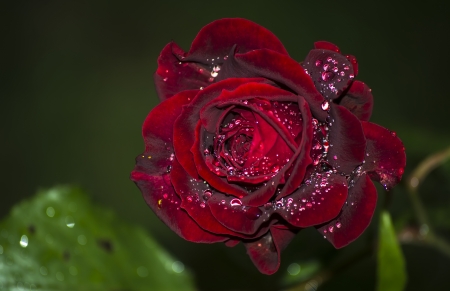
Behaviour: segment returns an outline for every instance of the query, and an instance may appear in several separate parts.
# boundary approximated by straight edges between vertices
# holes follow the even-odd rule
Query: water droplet
[[[20,246],[24,248],[26,248],[28,245],[28,237],[26,235],[22,235],[20,241]]]
[[[330,107],[329,103],[328,101],[324,101],[321,106],[322,110],[327,111]]]
[[[277,173],[279,171],[280,167],[279,165],[274,165],[271,170],[273,174],[274,173]]]
[[[239,199],[235,198],[231,200],[230,203],[231,206],[240,206],[242,205],[242,201]]]
[[[311,208],[312,207],[312,203],[308,202],[307,204],[306,202],[306,207]]]
[[[322,73],[321,77],[323,81],[328,81],[332,79],[335,75],[333,72],[329,71],[326,71]]]
[[[149,273],[146,267],[142,266],[141,266],[137,268],[137,274],[141,277],[147,277]]]
[[[336,226],[337,228],[341,228],[342,224],[338,221],[337,223],[336,221]]]
[[[48,270],[45,266],[41,266],[39,270],[39,272],[42,273],[40,274],[44,276],[48,275]]]
[[[174,263],[173,261],[171,268],[172,266],[172,270],[176,273],[182,273],[184,271],[185,267],[183,263],[179,261],[175,261]]]
[[[225,204],[227,202],[225,200],[221,200],[221,204]]]
[[[190,202],[188,203],[192,202],[193,198],[192,200],[192,196],[187,196],[186,198],[187,202]]]
[[[168,194],[166,193],[164,193],[163,196],[164,199],[167,199],[168,198]]]
[[[333,157],[334,160],[337,160],[338,158],[335,154]]]
[[[328,229],[328,230],[331,234],[334,230],[334,227],[333,226],[329,226]]]
[[[203,202],[201,202],[200,205],[201,208],[205,208],[206,206],[207,205]]]
[[[299,274],[301,270],[301,268],[299,264],[295,263],[292,263],[288,266],[287,271],[290,275],[295,276]]]
[[[349,77],[351,79],[353,79],[355,77],[354,74],[350,74]]]
[[[317,67],[323,66],[321,65],[323,64],[321,60],[316,60],[315,64],[316,66]]]
[[[261,216],[262,212],[259,208],[255,207],[252,207],[248,209],[247,210],[245,213],[246,217],[252,220],[256,220],[257,219]]]
[[[165,82],[169,79],[167,77],[162,80]]]
[[[205,190],[203,196],[204,199],[207,200],[212,196],[212,191],[210,190]]]
[[[73,228],[75,225],[74,219],[70,216],[67,216],[65,220],[66,222],[66,226],[70,228]]]
[[[86,236],[82,235],[79,235],[77,239],[78,243],[81,245],[86,245],[87,241],[87,240]]]
[[[46,210],[46,212],[47,216],[52,217],[54,217],[55,213],[55,211],[53,207],[48,207]]]
[[[57,272],[56,275],[57,280],[62,281],[64,280],[64,274],[61,272]]]

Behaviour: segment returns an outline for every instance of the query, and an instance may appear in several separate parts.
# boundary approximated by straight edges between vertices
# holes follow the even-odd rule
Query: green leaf
[[[377,268],[378,278],[377,291],[400,291],[404,289],[407,278],[404,258],[396,237],[395,232],[391,220],[390,215],[387,211],[383,211],[380,217],[379,234],[378,257],[378,264]]]
[[[164,291],[169,290],[194,290],[192,282],[182,263],[173,259],[142,229],[123,223],[111,212],[90,204],[86,195],[78,189],[67,187],[58,187],[45,191],[41,191],[37,196],[14,207],[9,217],[0,223],[0,289],[13,290],[125,290],[129,291],[146,290]]]

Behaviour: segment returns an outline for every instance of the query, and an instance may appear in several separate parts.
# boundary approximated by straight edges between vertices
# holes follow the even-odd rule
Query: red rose
[[[405,164],[405,156],[403,144],[392,132],[368,121],[372,108],[372,91],[363,83],[354,79],[359,70],[354,56],[342,55],[336,46],[327,42],[317,42],[302,64],[290,58],[280,41],[268,30],[252,22],[242,19],[222,19],[205,26],[196,37],[187,53],[171,42],[162,50],[154,80],[161,103],[150,112],[143,125],[143,135],[146,147],[144,153],[136,158],[136,166],[131,176],[141,190],[146,201],[160,219],[179,235],[189,241],[206,243],[223,242],[230,246],[243,242],[251,259],[262,273],[271,274],[278,270],[281,252],[300,229],[313,226],[338,249],[356,239],[370,223],[376,205],[377,193],[371,179],[381,182],[388,189],[400,180]]]

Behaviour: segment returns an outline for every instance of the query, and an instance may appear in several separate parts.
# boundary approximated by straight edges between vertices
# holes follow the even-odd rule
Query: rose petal
[[[322,49],[334,51],[339,53],[340,51],[340,50],[335,44],[325,41],[319,41],[314,43],[314,48],[317,49]]]
[[[363,130],[360,122],[355,115],[343,107],[332,103],[330,112],[332,121],[329,132],[329,138],[330,148],[329,146],[327,162],[339,171],[343,173],[349,174],[358,166],[362,164],[364,158],[366,143]]]
[[[181,105],[189,103],[188,98],[193,92],[187,91],[177,95],[163,102],[154,108],[147,117],[143,126],[143,133],[146,149],[144,153],[136,158],[136,165],[134,170],[131,175],[131,179],[135,182],[140,189],[146,202],[161,220],[180,236],[187,240],[197,242],[206,242],[210,243],[215,242],[224,241],[229,238],[217,235],[206,231],[199,227],[197,223],[189,217],[187,213],[180,208],[181,201],[175,192],[170,182],[170,175],[167,170],[171,167],[173,158],[171,158],[173,151],[172,145],[173,130],[171,125],[181,112]]]
[[[168,185],[164,178],[159,173],[148,174],[137,171],[132,171],[131,178],[140,189],[146,202],[158,217],[173,231],[186,240],[201,243],[212,243],[226,241],[228,237],[215,234],[206,231],[199,226],[184,210],[180,209],[181,199],[175,194],[171,185]]]
[[[361,120],[365,121],[369,120],[372,112],[373,106],[373,97],[370,88],[364,83],[360,81],[354,81],[347,92],[338,103],[340,105],[346,108]]]
[[[339,213],[347,198],[347,182],[346,178],[340,175],[323,173],[320,178],[316,176],[312,178],[310,184],[304,184],[296,191],[290,195],[278,201],[274,204],[275,212],[282,216],[285,220],[293,226],[304,228],[320,224],[335,218]]]
[[[203,27],[194,40],[189,51],[189,55],[196,58],[210,59],[227,55],[232,47],[236,45],[236,52],[243,53],[257,49],[266,48],[277,52],[288,56],[288,54],[280,40],[269,30],[249,20],[238,18],[225,18],[213,22]]]
[[[309,53],[302,64],[303,67],[311,77],[318,91],[325,97],[329,99],[334,99],[339,97],[347,88],[351,83],[355,76],[355,73],[351,62],[344,56],[338,52],[325,49],[312,49]]]
[[[257,231],[262,232],[258,229],[265,223],[267,224],[263,227],[265,231],[268,226],[267,222],[270,221],[264,215],[263,209],[260,207],[252,207],[244,206],[241,200],[232,196],[226,195],[219,193],[215,193],[207,202],[214,217],[227,228],[233,231],[248,235],[256,236],[255,234]]]
[[[365,162],[362,169],[367,172],[371,179],[378,181],[387,189],[391,188],[400,181],[403,174],[406,163],[405,149],[401,140],[397,137],[395,133],[388,130],[376,124],[362,121],[362,125],[367,141],[366,155]]]
[[[257,240],[249,242],[244,242],[248,254],[255,265],[261,273],[268,275],[274,274],[278,269],[280,265],[280,253],[290,242],[295,236],[297,232],[289,229],[281,228],[283,227],[272,226],[267,234]]]
[[[216,191],[214,189],[210,189],[202,180],[197,180],[191,177],[175,159],[174,161],[170,176],[172,184],[176,192],[181,198],[181,206],[200,227],[210,232],[221,235],[229,235],[245,237],[225,227],[215,219],[210,210],[207,201],[216,195]]]
[[[335,248],[342,248],[358,238],[364,231],[370,223],[376,206],[377,198],[377,194],[376,189],[369,177],[365,174],[364,174],[358,178],[353,187],[350,188],[346,204],[344,205],[340,214],[334,219],[324,225],[317,227],[318,231],[325,236],[326,239],[332,243]]]
[[[163,101],[182,91],[198,89],[208,86],[210,84],[209,79],[211,77],[210,72],[207,68],[196,63],[191,63],[181,62],[186,54],[178,45],[172,42],[164,47],[158,59],[158,68],[154,75],[154,79],[157,93],[160,100]]]
[[[325,99],[316,89],[314,84],[308,74],[306,74],[302,66],[294,60],[287,56],[269,50],[261,49],[242,54],[236,54],[235,66],[234,70],[240,75],[245,75],[249,77],[263,77],[273,81],[281,85],[281,87],[290,89],[297,94],[304,97],[310,107],[313,116],[321,121],[326,121],[327,113],[322,110],[321,106]]]

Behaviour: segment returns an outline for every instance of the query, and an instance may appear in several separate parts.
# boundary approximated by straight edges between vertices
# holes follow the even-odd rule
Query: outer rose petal
[[[164,47],[158,59],[158,69],[154,75],[154,79],[157,93],[160,100],[163,101],[182,91],[198,89],[208,86],[210,84],[209,79],[211,76],[209,71],[202,66],[196,63],[182,63],[181,61],[185,56],[186,54],[176,43],[172,42]]]
[[[306,74],[302,66],[294,60],[287,56],[269,50],[261,49],[242,54],[236,54],[234,67],[229,69],[235,71],[238,76],[259,77],[263,77],[273,81],[291,90],[297,94],[304,97],[310,107],[313,116],[321,121],[325,121],[328,114],[321,109],[322,104],[326,99],[317,91],[313,82],[308,74]]]
[[[193,58],[209,59],[227,55],[235,44],[238,53],[243,53],[257,49],[266,48],[277,52],[288,56],[288,54],[280,40],[269,30],[249,20],[238,18],[225,18],[213,22],[203,27],[194,40],[191,46],[189,53]]]
[[[145,200],[157,216],[173,231],[186,240],[201,243],[209,243],[222,242],[227,240],[227,237],[214,234],[206,231],[198,226],[198,225],[185,211],[180,209],[181,200],[174,192],[172,186],[165,181],[161,174],[156,173],[152,175],[136,171],[132,171],[131,178],[137,185],[143,194]]]
[[[175,192],[170,182],[170,175],[166,170],[172,165],[171,156],[173,150],[171,145],[172,141],[172,125],[175,119],[180,114],[182,105],[188,103],[188,97],[192,92],[186,91],[160,104],[152,110],[145,120],[143,128],[143,134],[146,146],[145,153],[136,158],[136,166],[131,175],[131,179],[135,182],[140,189],[147,203],[161,220],[180,236],[187,240],[197,242],[206,242],[210,243],[224,241],[228,237],[221,236],[205,231],[197,225],[184,210],[180,209],[181,200]]]
[[[330,145],[328,153],[328,163],[341,172],[348,174],[350,173],[363,162],[366,146],[366,142],[360,121],[353,114],[343,107],[332,103],[330,112],[333,123],[330,129],[330,135],[329,139]]]
[[[206,202],[208,198],[204,193],[208,191],[214,196],[214,191],[207,187],[203,182],[203,180],[198,181],[189,176],[188,174],[176,160],[173,163],[173,167],[171,173],[171,181],[177,194],[178,192],[182,202],[180,206],[189,214],[192,219],[204,229],[215,234],[231,235],[235,236],[246,237],[225,227],[215,219],[211,212],[207,203]]]
[[[337,98],[345,91],[352,81],[355,76],[355,73],[351,62],[344,56],[338,52],[325,49],[314,49],[310,51],[302,65],[311,77],[318,91],[325,97],[329,99],[333,99]]]
[[[346,108],[361,120],[365,121],[369,120],[372,112],[373,106],[373,97],[370,88],[364,83],[360,81],[354,81],[348,91],[341,99],[338,104]]]
[[[334,219],[324,225],[317,227],[318,231],[322,234],[337,248],[341,248],[347,245],[359,237],[364,231],[370,223],[372,217],[376,206],[377,196],[376,189],[369,177],[367,175],[363,174],[349,190],[347,202],[343,207],[341,213]]]
[[[280,264],[280,253],[289,243],[295,236],[298,231],[294,231],[283,227],[274,225],[266,235],[252,242],[244,242],[248,254],[255,265],[261,273],[268,275],[275,273],[278,269]]]
[[[281,215],[287,222],[296,227],[304,228],[320,224],[336,217],[339,213],[347,198],[347,181],[345,177],[336,174],[332,174],[327,178],[324,173],[323,178],[314,178],[309,185],[304,184],[296,191],[292,194],[284,198],[285,203],[280,203],[280,207],[276,207],[279,202],[275,203],[275,212]]]
[[[389,189],[399,182],[404,172],[404,168],[406,164],[406,159],[405,150],[403,144],[396,134],[376,124],[362,121],[362,124],[367,141],[367,152],[365,162],[362,169],[373,179],[380,182],[386,189]]]

